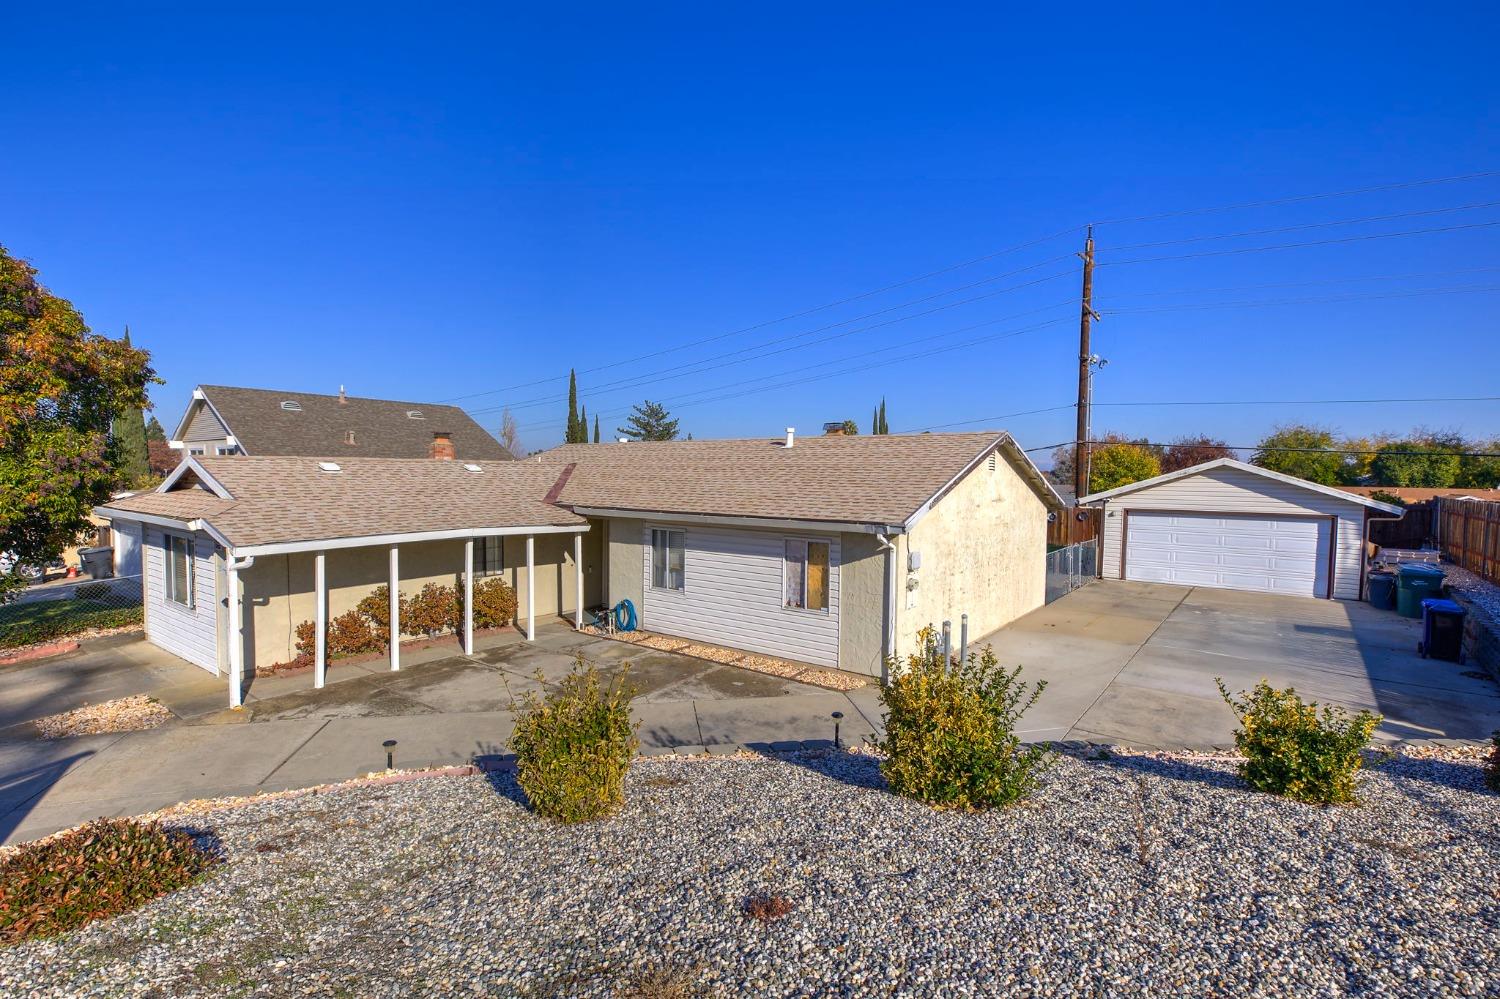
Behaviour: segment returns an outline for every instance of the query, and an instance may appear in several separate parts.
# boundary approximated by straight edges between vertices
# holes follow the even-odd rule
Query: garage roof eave
[[[1077,502],[1081,505],[1096,503],[1221,467],[1227,467],[1298,487],[1371,509],[1395,515],[1404,514],[1405,508],[1302,479],[1230,458],[1221,458],[1136,482],[1080,497]]]

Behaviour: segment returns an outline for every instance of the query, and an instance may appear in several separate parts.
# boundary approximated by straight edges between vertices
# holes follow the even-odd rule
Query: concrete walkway
[[[1022,722],[1028,740],[1074,740],[1162,748],[1230,746],[1237,722],[1214,685],[1220,676],[1232,692],[1248,689],[1264,677],[1277,687],[1293,687],[1305,698],[1381,714],[1385,718],[1375,737],[1382,740],[1483,740],[1500,727],[1500,687],[1471,668],[1417,656],[1420,623],[1367,604],[1149,583],[1102,581],[1088,585],[980,641],[993,645],[1002,663],[1022,665],[1024,680],[1046,679],[1050,685]]]
[[[228,711],[223,682],[136,639],[0,673],[0,839],[8,843],[33,838],[98,816],[138,814],[188,799],[252,794],[342,780],[386,767],[385,740],[396,739],[395,764],[402,769],[490,761],[502,756],[513,727],[512,697],[550,686],[569,671],[580,654],[610,677],[628,661],[643,754],[697,753],[743,746],[783,749],[832,741],[834,711],[842,711],[841,736],[848,743],[875,736],[880,715],[874,688],[838,693],[728,666],[584,636],[562,626],[548,626],[529,644],[513,633],[490,637],[474,656],[457,655],[448,646],[403,656],[403,670],[393,674],[380,663],[334,667],[325,690],[313,691],[309,674],[254,680],[242,711]],[[180,721],[142,732],[43,741],[34,737],[29,721],[36,717],[133,693],[151,693],[177,714]]]

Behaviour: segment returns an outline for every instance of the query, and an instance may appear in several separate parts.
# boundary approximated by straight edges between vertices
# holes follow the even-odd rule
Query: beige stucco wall
[[[611,607],[626,599],[630,599],[639,613],[643,605],[643,590],[644,584],[642,539],[644,530],[644,521],[639,519],[610,519],[607,523],[605,534],[607,573],[607,586],[606,599]]]
[[[993,469],[984,461],[942,497],[902,540],[897,603],[897,654],[904,655],[915,649],[918,630],[929,624],[939,628],[944,619],[952,620],[956,644],[962,614],[968,613],[970,640],[981,638],[1044,603],[1047,508],[1038,495],[1003,456],[996,455]],[[908,554],[920,552],[921,567],[908,573]],[[907,589],[908,577],[916,577],[916,589]]]
[[[261,666],[288,661],[295,656],[295,627],[302,622],[314,620],[314,554],[299,554],[257,557],[253,567],[241,573],[245,601],[246,663]],[[389,581],[389,548],[380,547],[329,550],[326,555],[329,620],[354,608],[372,589]],[[574,611],[575,595],[572,534],[554,534],[535,537],[536,615],[539,620]],[[399,567],[402,594],[413,595],[429,582],[447,586],[462,585],[464,540],[413,543],[400,546]],[[505,538],[503,576],[517,592],[518,620],[526,620],[525,537]]]
[[[842,533],[840,548],[841,557],[839,663],[841,669],[871,676],[881,676],[886,574],[886,553],[874,535],[861,533]]]

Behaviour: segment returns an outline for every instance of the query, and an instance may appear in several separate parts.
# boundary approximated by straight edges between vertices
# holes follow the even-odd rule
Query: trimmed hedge
[[[141,624],[144,620],[141,606],[121,608],[86,600],[69,600],[34,601],[0,608],[0,648],[10,648],[37,644],[92,630],[118,628]]]
[[[13,944],[31,938],[53,936],[131,910],[151,900],[196,882],[221,861],[198,845],[187,833],[129,819],[100,819],[49,840],[24,844],[0,862],[0,943]]]

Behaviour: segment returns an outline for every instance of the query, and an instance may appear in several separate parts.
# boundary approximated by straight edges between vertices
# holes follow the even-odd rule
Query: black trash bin
[[[1454,601],[1446,599],[1430,598],[1422,600],[1423,624],[1423,638],[1418,644],[1418,652],[1424,658],[1433,658],[1462,663],[1463,659],[1462,647],[1465,611],[1463,607]]]
[[[83,573],[94,579],[107,579],[113,575],[112,566],[112,560],[113,550],[111,546],[83,548],[79,550],[79,556]]]

